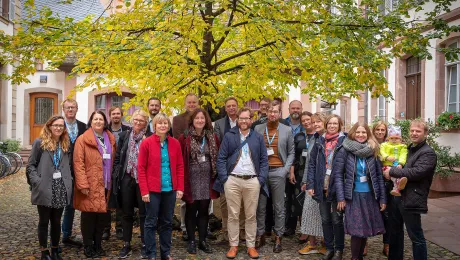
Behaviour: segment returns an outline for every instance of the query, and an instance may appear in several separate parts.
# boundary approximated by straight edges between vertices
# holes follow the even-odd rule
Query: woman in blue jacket
[[[385,233],[383,219],[381,213],[386,207],[386,197],[381,165],[379,158],[379,145],[373,136],[367,124],[356,123],[349,132],[348,137],[342,144],[343,148],[337,153],[333,171],[333,175],[339,211],[345,210],[345,220],[344,227],[347,234],[351,235],[351,247],[352,259],[363,259],[363,254],[367,239],[369,237]]]
[[[331,175],[336,160],[335,155],[340,148],[343,141],[346,137],[342,130],[343,124],[341,118],[334,114],[327,117],[324,124],[326,130],[325,134],[321,135],[315,134],[315,144],[311,152],[307,174],[307,178],[306,187],[309,195],[313,197],[319,204],[323,233],[327,251],[322,259],[327,260],[341,260],[343,256],[344,240],[343,213],[337,211],[337,204],[333,182],[334,180]]]

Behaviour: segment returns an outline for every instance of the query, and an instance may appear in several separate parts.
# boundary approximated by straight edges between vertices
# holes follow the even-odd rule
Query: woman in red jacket
[[[182,199],[186,202],[186,207],[185,224],[189,238],[189,242],[187,250],[189,254],[196,254],[195,230],[198,225],[199,237],[199,241],[198,248],[207,253],[212,253],[212,249],[206,241],[207,229],[209,217],[208,211],[210,200],[218,198],[218,194],[212,188],[216,175],[216,163],[219,147],[218,139],[217,135],[213,133],[212,123],[208,113],[204,110],[198,107],[191,115],[187,130],[178,138],[183,152],[184,168],[184,195]]]
[[[172,220],[174,212],[175,201],[182,198],[184,189],[184,172],[183,161],[180,144],[176,139],[167,135],[171,125],[169,118],[163,113],[158,113],[152,121],[155,130],[155,134],[145,139],[141,144],[139,149],[138,166],[138,179],[140,191],[146,208],[146,216],[144,230],[144,236],[146,247],[146,254],[149,259],[156,259],[156,246],[155,235],[158,223],[159,229],[159,236],[161,259],[173,259],[170,255],[172,230]]]

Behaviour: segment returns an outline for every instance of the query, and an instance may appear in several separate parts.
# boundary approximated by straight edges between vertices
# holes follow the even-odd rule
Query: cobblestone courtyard
[[[30,194],[24,173],[21,172],[13,176],[0,180],[0,259],[34,259],[40,255],[36,232],[38,220],[38,216],[36,207],[31,205],[30,200]],[[210,241],[214,250],[213,254],[207,255],[199,251],[196,256],[191,256],[186,253],[186,242],[182,241],[180,236],[175,233],[173,236],[173,245],[172,256],[176,259],[226,259],[225,254],[228,248],[227,246],[216,241]],[[306,256],[300,256],[296,251],[302,247],[296,243],[297,237],[291,239],[283,238],[283,252],[279,254],[272,253],[272,243],[271,241],[259,251],[262,259],[319,259],[320,255]],[[428,242],[429,259],[460,259],[460,256],[453,253],[435,244]],[[118,252],[122,247],[122,242],[117,240],[113,231],[109,241],[105,241],[103,245],[109,255],[105,259],[117,259]],[[366,259],[385,259],[381,253],[382,247],[382,237],[375,237],[369,240],[369,253]],[[75,249],[64,247],[62,255],[64,259],[84,259],[83,250]],[[133,241],[134,252],[130,259],[140,259],[139,248],[140,240],[135,233]],[[405,253],[406,259],[411,259],[411,249],[410,240],[406,237],[406,242]],[[240,248],[239,254],[236,259],[248,259],[244,246]],[[345,259],[350,259],[349,244],[350,240],[347,236],[346,241]],[[79,233],[79,214],[77,210],[75,223],[74,224],[74,232]]]

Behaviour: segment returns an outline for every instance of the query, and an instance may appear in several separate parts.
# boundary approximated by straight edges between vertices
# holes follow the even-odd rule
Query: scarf
[[[325,136],[326,141],[325,143],[326,167],[327,168],[329,168],[329,163],[332,163],[332,159],[335,147],[337,146],[338,141],[339,133],[333,134],[326,133]]]
[[[134,131],[131,131],[129,139],[128,148],[128,156],[127,173],[130,174],[135,180],[137,184],[138,182],[138,171],[137,164],[138,160],[139,148],[145,134],[146,130],[142,129],[138,134],[135,134]]]
[[[199,136],[196,132],[194,126],[190,127],[188,132],[191,138],[190,150],[190,154],[192,159],[197,160],[198,156],[201,152],[200,150],[203,138],[205,138],[209,148],[211,160],[212,177],[215,177],[217,173],[216,166],[217,157],[218,153],[217,145],[212,131],[204,130]]]
[[[343,144],[344,149],[358,157],[362,158],[366,158],[374,155],[374,150],[367,143],[362,143],[346,138],[343,143],[342,146]]]
[[[108,136],[107,131],[103,131],[103,133],[104,143],[101,142],[95,132],[94,133],[95,138],[98,145],[98,149],[102,157],[103,157],[104,153],[110,154],[110,159],[103,159],[103,177],[105,189],[110,189],[111,185],[111,177],[112,157],[112,146],[110,142],[110,140]]]

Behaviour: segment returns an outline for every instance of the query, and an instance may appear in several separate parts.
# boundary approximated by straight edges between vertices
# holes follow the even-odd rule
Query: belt
[[[230,176],[232,176],[246,180],[251,179],[255,177],[257,177],[257,175],[244,175],[230,174]]]
[[[277,169],[283,167],[281,166],[269,166],[269,170],[273,169]]]

